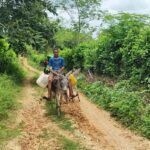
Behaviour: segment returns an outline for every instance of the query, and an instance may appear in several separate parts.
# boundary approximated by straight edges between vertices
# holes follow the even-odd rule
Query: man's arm
[[[63,72],[64,68],[65,67],[61,67],[58,71],[58,73],[59,73]]]
[[[49,71],[56,75],[58,75],[58,73],[56,71],[52,70],[52,69],[49,65]]]

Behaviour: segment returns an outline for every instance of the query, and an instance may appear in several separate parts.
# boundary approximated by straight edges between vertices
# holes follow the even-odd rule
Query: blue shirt
[[[52,70],[56,71],[62,68],[63,66],[64,68],[64,59],[62,57],[58,57],[58,58],[53,57],[51,58],[50,59],[48,63],[48,66],[52,67]]]

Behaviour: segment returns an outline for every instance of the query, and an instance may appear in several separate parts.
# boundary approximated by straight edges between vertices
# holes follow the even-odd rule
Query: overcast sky
[[[102,0],[102,4],[101,6],[103,10],[106,10],[112,13],[123,12],[135,13],[140,14],[146,14],[150,15],[150,0]],[[59,16],[63,18],[68,21],[70,20],[70,18],[67,13],[60,10],[59,11]],[[52,15],[52,14],[48,14],[50,18]]]
[[[150,16],[150,0],[102,0],[102,8],[103,10],[107,10],[113,13],[114,13],[122,11],[132,13],[145,14],[149,14]]]
[[[150,0],[102,0],[102,4],[101,6],[102,10],[107,10],[107,11],[112,13],[123,12],[133,13],[140,14],[145,14],[150,15]],[[59,17],[62,17],[63,25],[66,27],[70,27],[70,19],[69,15],[65,12],[61,10],[58,11]],[[96,20],[92,22],[93,27],[94,26],[98,26],[100,24],[101,20],[97,21]],[[50,18],[51,17],[54,16],[48,13]],[[97,33],[95,31],[94,36],[95,37]]]

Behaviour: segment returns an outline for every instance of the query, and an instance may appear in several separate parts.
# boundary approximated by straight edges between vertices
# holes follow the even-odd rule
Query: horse
[[[60,116],[61,114],[61,105],[63,98],[66,100],[67,103],[69,99],[69,97],[67,93],[69,81],[68,80],[68,74],[66,75],[58,74],[60,75],[54,76],[54,78],[52,82],[52,86],[51,90],[52,88],[52,93],[54,94],[56,101],[57,115]]]
[[[75,72],[70,71],[65,75],[60,74],[56,76],[54,76],[54,78],[52,82],[52,94],[53,92],[56,100],[57,115],[60,116],[61,114],[61,104],[64,97],[65,102],[68,103],[69,101],[73,101],[76,96],[77,96],[80,102],[79,94],[77,93],[75,97],[71,98],[69,96],[68,92],[69,82],[68,78],[70,74],[74,74],[76,77],[79,73],[80,71],[79,69],[77,70],[73,71]]]

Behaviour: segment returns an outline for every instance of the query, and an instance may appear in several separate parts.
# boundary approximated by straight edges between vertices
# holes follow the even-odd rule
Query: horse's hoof
[[[43,96],[43,100],[44,99],[48,101],[51,101],[51,98],[49,97]]]

